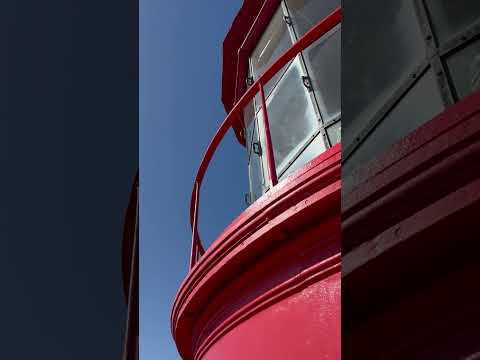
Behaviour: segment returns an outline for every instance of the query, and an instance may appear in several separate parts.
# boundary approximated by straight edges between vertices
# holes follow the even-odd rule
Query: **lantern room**
[[[282,180],[320,154],[334,145],[340,142],[340,59],[341,39],[340,24],[337,24],[293,57],[273,74],[243,110],[240,135],[245,145],[248,159],[249,193],[247,198],[250,203],[259,198],[277,182]],[[237,75],[237,83],[245,83],[246,88],[253,87],[277,59],[296,43],[321,20],[331,14],[341,1],[318,1],[284,0],[278,3],[267,26],[262,32],[249,34],[239,51],[248,56],[239,56],[238,66],[243,68]]]

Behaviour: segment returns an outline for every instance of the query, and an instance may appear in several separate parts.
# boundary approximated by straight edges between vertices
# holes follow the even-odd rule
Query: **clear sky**
[[[241,4],[242,0],[178,0],[174,1],[140,0],[140,187],[141,191],[140,228],[140,358],[144,360],[163,359],[179,359],[170,331],[170,311],[177,290],[187,273],[191,235],[188,216],[191,192],[195,175],[205,150],[219,125],[226,116],[221,100],[222,42]],[[244,207],[244,194],[247,190],[245,150],[229,134],[215,158],[205,180],[200,211],[200,232],[203,242],[208,244]]]

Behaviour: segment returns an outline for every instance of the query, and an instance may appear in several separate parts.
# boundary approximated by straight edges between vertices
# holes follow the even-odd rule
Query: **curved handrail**
[[[231,110],[215,134],[205,153],[197,172],[192,192],[190,211],[190,220],[192,231],[192,247],[190,263],[190,269],[194,266],[200,255],[205,252],[200,240],[198,232],[198,226],[197,222],[198,218],[199,193],[202,182],[207,169],[215,151],[230,127],[238,120],[238,116],[243,109],[254,97],[259,92],[263,95],[263,86],[292,59],[335,26],[340,23],[342,15],[341,6],[329,15],[312,28],[275,61],[256,81],[244,94]],[[270,176],[272,167],[273,154],[269,154],[268,158]],[[262,107],[266,116],[265,98],[262,95]],[[272,177],[274,186],[275,184],[276,174]],[[268,117],[264,116],[264,121],[268,123]],[[272,151],[271,146],[267,146],[269,151]],[[275,171],[274,164],[273,171]]]

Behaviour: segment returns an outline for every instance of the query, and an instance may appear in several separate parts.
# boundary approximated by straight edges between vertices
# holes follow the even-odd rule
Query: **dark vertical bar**
[[[199,191],[199,185],[197,181],[195,184],[195,198],[194,217],[192,227],[192,244],[190,260],[190,269],[192,269],[197,261],[198,243],[197,221],[198,217],[198,213]]]
[[[132,251],[132,258],[130,268],[130,273],[127,312],[126,331],[125,336],[123,356],[123,360],[134,360],[138,359],[138,250],[139,228],[139,201],[138,184],[137,187],[137,205],[135,223],[135,230]]]

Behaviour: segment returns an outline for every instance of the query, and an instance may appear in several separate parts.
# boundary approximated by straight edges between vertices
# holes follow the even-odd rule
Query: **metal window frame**
[[[305,140],[304,143],[295,154],[287,163],[285,167],[283,168],[281,172],[278,173],[278,177],[279,181],[283,179],[284,175],[296,161],[310,144],[314,141],[317,136],[322,136],[324,142],[326,142],[326,134],[324,131],[323,133],[321,128],[319,128]]]
[[[424,0],[412,0],[416,17],[421,30],[427,53],[426,58],[422,59],[413,72],[408,75],[390,97],[356,136],[355,142],[344,149],[342,156],[342,164],[345,164],[353,154],[367,139],[374,129],[378,126],[417,83],[430,68],[432,69],[442,98],[443,104],[446,108],[456,103],[459,99],[454,85],[445,62],[447,57],[467,46],[475,41],[480,39],[480,20],[474,23],[461,32],[453,36],[443,44],[439,43],[438,37],[432,25],[432,20],[427,6]]]
[[[257,128],[257,135],[256,139],[263,145],[265,144],[265,121],[259,122],[259,114],[262,113],[262,119],[265,115],[266,110],[263,109],[263,101],[266,102],[293,63],[295,59],[295,57],[280,70],[282,72],[280,76],[267,94],[263,94],[263,100],[261,92],[265,91],[263,85],[261,90],[256,93],[252,100],[254,116],[254,129]],[[267,154],[263,153],[262,155],[257,155],[259,158],[260,170],[262,178],[261,183],[263,193],[267,192],[277,181],[277,175],[275,172],[275,181],[272,181],[268,164],[268,160],[266,158]],[[255,72],[253,68],[252,55],[257,46],[253,46],[247,58],[248,64],[247,77],[251,77],[255,82],[262,74],[255,76]],[[251,158],[253,155],[251,149],[247,149],[249,185],[249,196],[253,203],[256,199],[253,192],[252,179],[250,175],[250,168]],[[280,0],[274,12],[265,29],[270,25],[274,16],[276,16],[278,11],[284,15],[284,12],[282,6],[283,0]],[[287,31],[290,34],[291,46],[295,43],[295,39],[292,39],[288,25],[286,25]],[[264,30],[258,40],[259,42],[265,32]],[[255,129],[252,135],[252,140],[255,133]],[[252,28],[256,25],[254,24]]]
[[[284,167],[277,172],[277,179],[281,179],[283,175],[292,165],[318,135],[321,134],[326,151],[334,145],[327,132],[327,128],[340,121],[341,121],[341,112],[335,117],[325,121],[322,115],[322,111],[325,111],[317,98],[317,94],[313,90],[308,92],[317,120],[318,128],[307,138],[303,140],[304,143],[294,152],[290,155],[290,159]],[[265,104],[296,60],[298,58],[301,75],[311,79],[310,72],[304,56],[305,49],[294,58],[281,70],[281,74],[275,82],[269,92],[265,96]],[[261,124],[259,124],[258,116],[260,112],[264,113],[261,100],[257,105],[259,93],[254,97],[253,102],[256,126],[258,126],[258,138],[261,143],[265,142],[265,137],[261,135],[266,131]],[[278,10],[283,11],[284,19],[292,19],[286,1],[280,0],[274,12],[275,16]],[[295,24],[291,21],[285,21],[293,46],[299,38],[295,30]],[[316,41],[319,41],[323,38],[328,38],[338,31],[342,31],[340,22]],[[265,179],[267,178],[266,174],[267,168],[265,163],[265,159],[261,159],[264,182],[264,191],[267,192],[270,188]],[[247,77],[251,77],[255,80],[252,61],[251,54],[247,56],[248,62],[248,66]],[[248,148],[248,164],[250,164],[251,152]],[[252,188],[250,188],[250,196],[252,199]],[[255,47],[250,51],[253,53]],[[251,178],[248,183],[251,184]]]
[[[252,149],[248,153],[248,160],[247,164],[249,189],[249,197],[252,204],[257,198],[252,190],[254,186],[253,185],[253,180],[251,176],[252,156],[256,155],[253,151],[253,143],[257,141],[261,144],[261,140],[259,135],[261,130],[260,127],[263,124],[259,124],[256,113],[253,120],[254,124],[254,129],[252,133],[252,140],[251,145]],[[261,179],[256,180],[260,180],[260,185],[262,189],[262,194],[269,190],[269,185],[267,181],[267,168],[266,159],[262,155],[257,155],[259,159],[259,171],[261,174]]]
[[[287,25],[288,31],[294,44],[299,38],[295,30],[295,25],[292,19],[290,12],[286,3],[284,0],[282,0],[280,5],[283,11],[286,18],[290,19],[290,21]],[[320,128],[323,123],[323,118],[321,112],[321,107],[312,90],[309,90],[308,92],[311,103],[312,102],[319,126]],[[301,76],[306,78],[311,79],[305,60],[303,53],[306,49],[300,52],[297,56],[298,57],[301,71]],[[327,34],[323,35],[322,38],[326,36],[330,33],[330,30]],[[326,142],[325,146],[329,145]]]
[[[323,103],[321,107],[320,103],[321,103],[317,97],[317,93],[312,89],[309,94],[315,110],[319,124],[319,130],[322,134],[325,147],[327,150],[333,146],[326,130],[333,122],[341,121],[341,112],[336,116],[328,120],[324,119],[322,112],[325,111]],[[340,22],[313,43],[298,54],[300,61],[302,71],[307,78],[311,79],[309,67],[305,59],[304,51],[307,51],[310,46],[314,46],[316,42],[321,41],[323,38],[326,41],[338,31],[341,31],[341,22]],[[295,43],[300,37],[295,29],[295,22],[291,20],[290,24],[287,24]],[[286,17],[293,19],[290,12],[288,5],[285,0],[281,0],[281,5]],[[298,153],[294,155],[294,159],[298,158],[308,145],[300,148]],[[282,172],[283,174],[294,163],[290,163]],[[311,139],[306,142],[311,143]]]
[[[304,150],[306,146],[306,143],[310,141],[310,137],[319,132],[321,132],[323,126],[321,120],[318,119],[318,114],[312,99],[311,98],[311,92],[305,91],[308,93],[307,97],[307,101],[309,101],[313,109],[314,113],[316,117],[316,126],[312,133],[303,139],[298,145],[301,145],[294,151],[293,149],[286,157],[290,159],[285,163],[288,164],[281,167],[276,167],[277,172],[279,175],[278,177],[286,171],[288,170],[292,163],[291,159],[296,159]],[[301,60],[296,56],[290,65],[293,66],[297,66],[299,69],[300,75],[303,76],[303,71]],[[268,110],[268,103],[271,98],[267,99],[266,100],[265,104]],[[331,148],[325,140],[325,149]],[[272,89],[272,94],[278,88],[277,86]],[[260,134],[266,129],[262,128]],[[262,137],[259,141],[265,141]],[[286,72],[282,77],[282,78],[286,76]],[[262,111],[262,107],[257,114]]]
[[[319,100],[316,92],[313,89],[310,93],[319,120],[323,126],[326,127],[326,123],[330,120],[325,121],[322,113],[327,112],[324,108],[323,101]],[[326,41],[337,32],[340,31],[341,33],[341,23],[339,23],[318,39],[312,44],[309,46],[315,46],[315,42],[316,43],[323,40]],[[300,54],[303,70],[308,78],[311,79],[309,67],[305,58],[304,52],[305,52],[309,49],[307,48],[300,52]],[[289,27],[295,39],[298,39],[299,37],[295,28],[295,23],[296,22],[292,21]],[[282,0],[282,4],[284,4],[284,10],[289,18],[292,19],[288,6],[285,0]],[[327,148],[329,148],[328,144],[326,143]]]
[[[273,18],[276,16],[278,11],[281,10],[280,12],[285,16],[285,12],[283,9],[282,4],[285,0],[280,0],[272,16],[262,34],[259,38],[255,46],[251,49],[251,53],[247,56],[248,62],[248,77],[250,77],[255,81],[262,75],[258,73],[255,77],[255,72],[253,66],[252,57],[253,53],[256,49],[256,47],[260,41],[265,32],[268,27],[272,22]],[[281,72],[281,76],[276,80],[271,90],[265,93],[267,100],[270,95],[283,77],[290,67],[294,60],[293,59],[283,67],[278,73]],[[291,42],[290,47],[296,42],[296,38],[293,38],[290,31],[290,26],[286,23],[286,29],[290,37]],[[259,94],[254,97],[254,103],[255,115],[261,110],[261,101],[259,101],[258,107],[255,103],[256,99]]]

